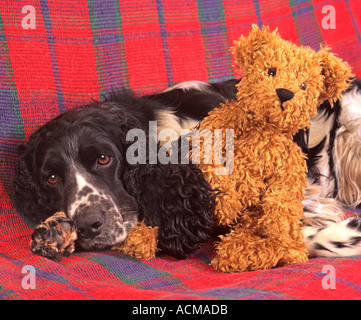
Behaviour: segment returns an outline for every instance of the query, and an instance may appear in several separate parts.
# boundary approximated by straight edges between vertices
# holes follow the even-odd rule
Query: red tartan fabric
[[[247,0],[243,1],[223,0],[130,0],[126,1],[94,0],[0,0],[0,299],[265,299],[361,299],[361,261],[360,257],[335,259],[312,259],[306,263],[271,270],[229,274],[216,273],[209,265],[214,253],[211,241],[187,259],[178,261],[164,255],[150,261],[138,260],[111,251],[78,253],[58,263],[30,254],[29,243],[32,230],[21,213],[16,210],[12,201],[12,185],[18,145],[27,139],[34,130],[56,115],[119,87],[130,87],[138,93],[150,93],[182,80],[220,81],[236,77],[229,48],[240,35],[248,33],[252,23],[270,25],[272,29],[276,27],[285,39],[317,49],[322,44],[327,44],[341,57],[350,63],[356,75],[361,77],[361,8],[359,0],[292,0]],[[331,11],[322,11],[328,4],[335,9],[335,29],[327,29],[322,25],[332,22]],[[31,284],[24,266],[32,266],[35,271],[35,289],[27,288]],[[31,24],[32,9],[35,16],[35,29],[22,27]],[[335,284],[328,277],[330,272],[335,274]],[[32,5],[31,9],[22,11],[25,5]]]

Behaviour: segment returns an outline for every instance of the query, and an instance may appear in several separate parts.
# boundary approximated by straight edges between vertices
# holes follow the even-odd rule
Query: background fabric
[[[210,241],[186,260],[178,261],[163,255],[151,261],[136,260],[112,251],[78,253],[57,263],[30,253],[29,246],[31,227],[15,208],[12,199],[12,185],[18,145],[27,139],[34,130],[55,116],[119,87],[129,87],[139,94],[155,92],[176,82],[186,80],[221,81],[236,77],[229,48],[241,34],[248,34],[252,23],[278,28],[282,38],[317,49],[324,43],[352,66],[356,75],[361,77],[361,0],[243,0],[132,0],[122,1],[98,0],[0,0],[0,299],[361,299],[361,258],[313,259],[306,263],[271,270],[229,274],[216,273],[209,265],[214,252]],[[27,265],[34,266],[36,271],[36,289],[24,289],[22,267]],[[335,8],[335,29],[325,29],[330,22],[326,5]],[[336,275],[336,289],[327,289],[327,276],[332,271]],[[32,22],[29,17],[35,8],[35,29],[27,28]],[[32,10],[22,11],[25,5],[32,5]]]

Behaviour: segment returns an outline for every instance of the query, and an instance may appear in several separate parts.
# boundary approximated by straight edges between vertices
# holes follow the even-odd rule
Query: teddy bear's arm
[[[205,172],[206,179],[211,182],[212,188],[219,190],[221,192],[217,195],[214,213],[214,218],[216,225],[223,226],[228,226],[242,218],[246,215],[250,207],[259,205],[260,201],[260,191],[264,186],[262,179],[255,177],[249,169],[240,162],[235,164],[236,168],[233,175],[227,176],[217,175],[214,170],[212,171]]]
[[[152,227],[148,226],[142,221],[137,224],[130,232],[126,240],[122,243],[118,245],[113,246],[111,250],[116,250],[133,257],[139,259],[151,259],[155,258],[156,253],[160,250],[157,246],[158,240],[158,227]]]

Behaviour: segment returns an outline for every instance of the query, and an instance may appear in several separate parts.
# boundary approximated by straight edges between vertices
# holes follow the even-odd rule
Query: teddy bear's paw
[[[112,250],[117,250],[132,257],[139,259],[147,259],[147,260],[155,258],[156,254],[160,249],[157,247],[158,227],[154,227],[146,226],[144,222],[139,222],[138,225],[131,230],[126,240],[122,243],[118,245],[112,247]]]
[[[216,269],[223,272],[238,272],[260,270],[269,269],[276,266],[278,262],[283,256],[284,248],[266,239],[250,233],[246,231],[234,230],[226,236],[221,237],[221,241],[216,246],[217,253],[215,258],[212,260],[211,265]]]
[[[294,264],[307,262],[308,260],[308,254],[304,244],[301,242],[297,242],[299,243],[295,243],[292,247],[286,248],[281,259],[279,261],[277,265],[278,266],[282,266]]]
[[[225,272],[229,273],[234,272],[239,272],[248,271],[249,267],[244,259],[228,259],[229,255],[224,252],[219,252],[215,258],[211,261],[211,266],[215,268],[217,270],[221,272]]]
[[[64,256],[66,257],[75,251],[75,242],[77,238],[76,230],[74,221],[68,218],[64,212],[57,212],[52,216],[45,220],[45,222],[37,226],[34,231],[30,245],[31,251],[35,254],[40,255],[53,260],[58,261]]]
[[[229,253],[219,252],[216,257],[212,260],[211,265],[217,270],[223,272],[240,272],[260,270],[266,270],[275,267],[277,263],[280,258],[280,253],[274,252],[274,255],[267,251],[252,252],[246,251],[243,253],[233,254],[229,255]]]

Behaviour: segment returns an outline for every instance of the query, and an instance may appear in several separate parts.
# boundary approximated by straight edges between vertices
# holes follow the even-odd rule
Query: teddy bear
[[[293,136],[296,132],[309,126],[311,118],[316,115],[318,106],[326,99],[332,104],[347,87],[351,76],[350,67],[325,47],[316,52],[308,47],[298,46],[281,38],[276,29],[272,33],[267,25],[261,28],[254,24],[247,38],[242,36],[232,49],[236,64],[243,74],[241,80],[237,86],[237,101],[228,101],[219,108],[213,109],[200,124],[199,132],[206,130],[211,133],[213,141],[215,129],[222,129],[223,142],[226,138],[224,129],[233,130],[233,167],[225,170],[224,161],[217,160],[216,153],[226,154],[224,146],[219,150],[214,149],[212,154],[205,156],[201,151],[201,160],[199,165],[212,188],[221,190],[216,200],[214,219],[217,226],[227,228],[228,232],[221,236],[215,246],[217,254],[211,263],[217,270],[225,272],[238,272],[265,269],[296,263],[306,262],[309,258],[301,232],[303,213],[302,202],[306,185],[306,165],[305,156],[293,140]],[[206,147],[205,137],[201,150]]]

